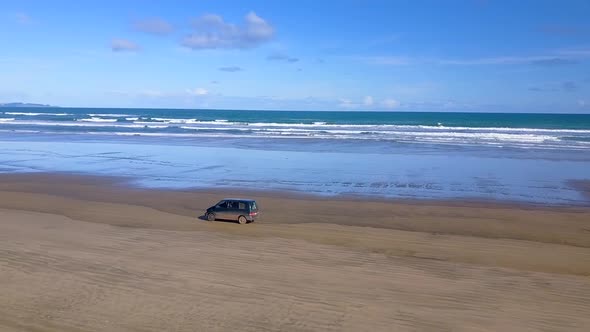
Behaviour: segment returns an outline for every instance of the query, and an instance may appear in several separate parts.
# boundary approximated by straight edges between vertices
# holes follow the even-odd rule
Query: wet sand
[[[578,207],[550,207],[478,202],[401,202],[346,198],[320,198],[282,193],[252,193],[150,190],[129,188],[120,179],[52,174],[0,175],[0,330],[5,331],[278,331],[506,330],[587,331],[590,327],[590,208]],[[249,225],[200,220],[203,210],[225,196],[255,196],[262,209],[262,219]]]

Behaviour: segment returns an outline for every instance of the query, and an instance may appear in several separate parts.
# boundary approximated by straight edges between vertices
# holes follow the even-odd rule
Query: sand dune
[[[202,209],[226,193],[152,191],[126,188],[120,183],[101,178],[38,175],[40,176],[0,176],[0,331],[329,331],[504,330],[587,331],[590,327],[590,216],[586,208],[541,208],[478,203],[410,202],[314,199],[281,195],[257,195],[265,214],[261,222],[243,226],[224,222],[211,223],[195,218]]]

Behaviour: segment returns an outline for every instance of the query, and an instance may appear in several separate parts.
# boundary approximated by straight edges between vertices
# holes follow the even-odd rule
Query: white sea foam
[[[480,128],[458,127],[445,127],[443,131],[439,127],[417,126],[375,125],[326,125],[263,123],[234,123],[222,121],[197,121],[193,119],[173,119],[185,125],[179,128],[186,129],[238,130],[266,131],[271,132],[303,132],[316,133],[320,132],[329,133],[368,134],[423,136],[434,136],[443,137],[447,136],[467,138],[511,139],[526,138],[532,138],[540,140],[555,139],[560,134],[566,133],[571,134],[588,134],[590,130],[580,130],[513,128]],[[13,124],[65,126],[81,126],[85,125],[96,126],[100,124],[107,124],[114,127],[126,127],[130,124],[117,123],[117,119],[107,119],[96,117],[79,119],[75,122],[65,121],[37,121],[15,120],[15,118],[0,118],[4,122],[13,122]],[[133,121],[134,127],[149,126],[156,128],[164,128],[168,127],[152,121]],[[176,124],[169,121],[160,121],[164,124]]]
[[[198,123],[198,120],[196,119],[186,119],[166,118],[151,118],[151,120],[160,122],[171,123],[179,123],[177,124],[186,123]]]
[[[537,133],[560,133],[583,134],[590,134],[590,130],[582,129],[519,128],[497,127],[456,127],[436,126],[414,125],[397,125],[387,124],[383,125],[363,124],[328,124],[324,122],[304,123],[277,123],[255,122],[251,123],[245,122],[231,122],[227,120],[201,121],[196,119],[182,118],[151,118],[151,121],[147,121],[143,118],[139,121],[129,117],[129,121],[134,121],[134,123],[147,124],[157,122],[161,122],[169,124],[209,125],[211,124],[227,126],[242,127],[271,128],[290,128],[329,129],[336,128],[344,130],[369,130],[380,131],[403,130],[413,131],[420,130],[438,132],[486,132]]]
[[[107,119],[96,117],[90,117],[92,118],[79,119],[76,121],[87,122],[117,122],[117,119]]]
[[[342,131],[303,131],[273,131],[255,130],[248,133],[244,127],[242,133],[229,132],[222,127],[201,127],[208,131],[179,132],[150,132],[141,131],[125,132],[116,130],[116,128],[129,128],[142,129],[147,127],[143,125],[132,124],[112,126],[107,124],[77,123],[70,127],[113,127],[113,131],[71,131],[66,133],[82,135],[86,134],[93,135],[139,136],[154,137],[205,138],[252,138],[275,139],[283,138],[300,139],[310,139],[351,140],[364,141],[368,140],[389,141],[411,144],[436,144],[458,146],[471,146],[475,145],[495,147],[514,147],[526,149],[539,149],[550,150],[566,148],[583,151],[590,149],[590,145],[579,142],[561,141],[553,137],[538,137],[534,136],[516,137],[497,135],[493,136],[467,137],[459,135],[419,135],[415,136],[404,133],[386,136],[376,133],[359,134]],[[65,133],[45,130],[35,132],[59,134]],[[8,130],[12,132],[19,132],[19,130]]]
[[[590,130],[580,129],[562,129],[540,128],[522,128],[500,127],[456,127],[434,126],[425,126],[421,125],[419,126],[404,126],[409,128],[412,127],[418,127],[422,129],[456,131],[500,131],[523,132],[542,132],[565,133],[590,133]]]
[[[242,123],[229,122],[226,120],[202,121],[195,119],[184,119],[162,118],[151,118],[152,121],[146,121],[142,117],[141,121],[136,121],[133,123],[144,123],[148,124],[149,123],[160,122],[170,124],[195,124],[193,125],[211,124],[228,126],[235,125],[239,125]]]
[[[42,131],[34,130],[21,130],[15,129],[17,130],[12,129],[14,130],[0,130],[0,132],[20,133],[39,133]]]
[[[95,117],[122,117],[135,116],[132,114],[124,114],[106,113],[89,113],[88,116]]]
[[[237,127],[230,127],[232,128],[225,127],[221,127],[201,126],[181,126],[180,129],[191,130],[197,131],[202,130],[215,130],[227,132],[230,131],[253,131],[253,130],[249,128]]]
[[[71,115],[73,114],[65,113],[43,113],[23,112],[6,112],[3,114],[12,115],[31,116],[47,115],[52,116],[64,116]]]
[[[14,126],[22,125],[35,126],[41,126],[64,127],[108,127],[137,128],[141,128],[146,127],[142,125],[130,124],[120,124],[112,122],[67,122],[45,121],[27,121],[25,120],[21,121],[17,120],[15,121],[7,122],[2,124],[8,124]]]
[[[353,129],[357,128],[382,130],[395,129],[405,129],[412,130],[419,129],[437,131],[479,131],[524,132],[545,132],[582,134],[585,133],[590,133],[590,130],[582,129],[562,129],[540,128],[521,128],[499,127],[455,127],[437,126],[415,125],[398,125],[386,124],[382,125],[364,124],[325,124],[315,123],[311,124],[301,123],[272,123],[257,122],[253,123],[244,123],[242,124],[252,127],[281,127],[304,128],[311,128],[315,127],[320,128],[349,128]]]
[[[363,124],[331,124],[323,122],[305,123],[296,123],[232,122],[226,119],[206,120],[200,121],[194,118],[149,118],[137,116],[126,117],[126,120],[134,122],[117,122],[116,118],[93,117],[74,121],[33,121],[11,118],[0,119],[0,127],[24,125],[34,128],[38,126],[69,127],[86,127],[88,130],[78,129],[69,130],[82,134],[87,131],[92,132],[94,127],[100,127],[103,134],[131,135],[185,137],[212,137],[301,138],[309,138],[343,140],[364,140],[387,141],[410,143],[465,145],[486,145],[490,146],[552,148],[561,147],[590,148],[590,142],[585,142],[590,136],[590,130],[582,129],[555,129],[487,127],[481,128],[414,125],[399,125],[385,124],[381,125]],[[139,129],[134,133],[122,133],[124,129]]]
[[[472,133],[450,132],[389,132],[388,134],[411,136],[418,138],[434,138],[439,139],[443,138],[458,139],[487,140],[506,141],[511,141],[542,142],[548,140],[559,140],[558,137],[547,135],[523,134],[497,133]]]
[[[115,132],[108,135],[125,136],[151,137],[190,138],[252,138],[252,134],[230,134],[221,132],[219,133],[156,133],[136,132]],[[354,135],[324,135],[320,134],[314,135],[304,135],[284,133],[276,133],[272,134],[264,133],[263,138],[268,139],[309,139],[356,140],[372,140],[372,138],[362,137]],[[446,139],[438,140],[434,138],[429,140],[413,140],[401,141],[406,143],[419,144],[429,143],[434,144],[468,146],[473,144],[473,142],[463,141],[458,141]],[[521,142],[517,143],[508,143],[512,146],[525,149],[531,148],[548,150],[563,149],[564,145],[554,144],[547,144],[539,145],[533,142]],[[480,142],[476,144],[501,147],[507,144],[504,142],[494,142]],[[586,150],[589,148],[572,145],[567,147],[571,149],[580,150]],[[384,139],[386,142],[390,139]],[[94,133],[97,134],[104,134],[102,133]]]
[[[230,134],[226,134],[220,133],[221,134],[207,133],[201,133],[197,134],[187,133],[157,133],[135,132],[114,132],[109,134],[120,136],[135,136],[168,137],[181,137],[204,138],[251,138],[251,135]],[[279,135],[264,137],[269,138],[284,138],[283,136]]]

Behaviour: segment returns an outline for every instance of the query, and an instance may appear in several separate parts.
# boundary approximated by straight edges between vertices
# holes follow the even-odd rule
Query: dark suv
[[[217,219],[234,220],[238,221],[238,223],[243,224],[254,221],[258,216],[258,206],[254,200],[246,199],[238,199],[228,198],[222,200],[214,206],[207,209],[205,215],[208,221],[213,221]]]

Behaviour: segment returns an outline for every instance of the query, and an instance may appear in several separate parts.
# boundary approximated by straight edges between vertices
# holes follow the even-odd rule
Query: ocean
[[[150,187],[275,189],[323,195],[357,195],[373,197],[412,199],[487,199],[537,203],[587,205],[589,200],[574,184],[590,179],[590,115],[576,114],[421,113],[409,112],[246,111],[212,110],[54,108],[0,108],[0,171],[7,173],[38,172],[69,172],[132,177],[137,185]]]

